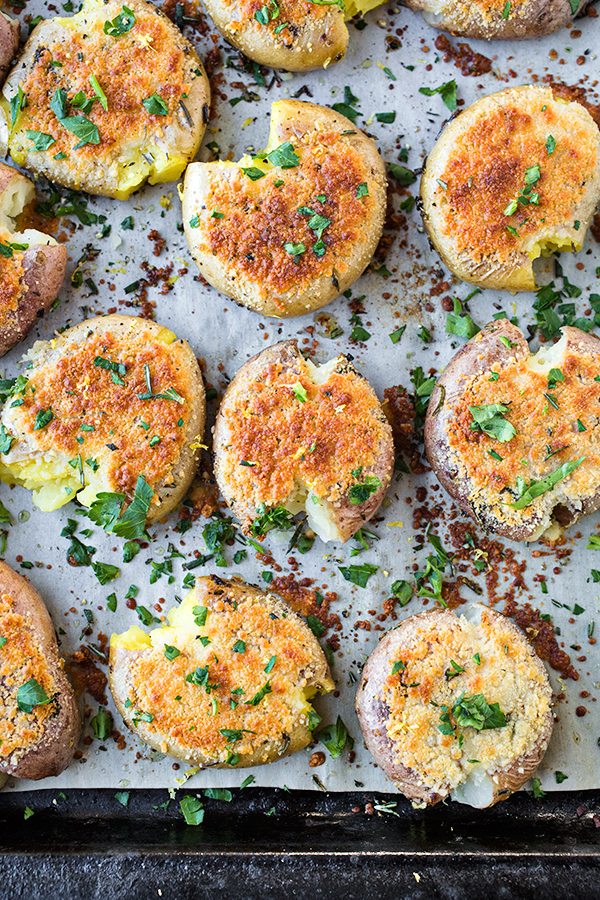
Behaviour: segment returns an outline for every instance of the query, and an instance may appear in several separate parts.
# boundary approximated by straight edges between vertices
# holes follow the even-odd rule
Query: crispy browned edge
[[[4,10],[0,9],[0,82],[9,71],[13,59],[18,49],[19,44],[20,24],[18,20],[7,15]]]
[[[272,611],[285,611],[288,620],[294,620],[303,631],[307,644],[311,645],[315,667],[315,683],[330,691],[335,687],[328,664],[320,644],[303,619],[275,592],[266,592],[256,585],[247,584],[236,578],[227,580],[214,575],[197,577],[194,590],[198,591],[198,598],[210,608],[213,598],[221,601],[224,587],[240,606],[245,598],[251,597]],[[170,746],[166,755],[203,767],[218,768],[243,768],[275,762],[308,746],[313,739],[312,731],[300,723],[282,747],[280,742],[265,743],[253,753],[239,753],[239,760],[234,766],[200,754],[184,754]],[[134,728],[130,711],[124,706],[129,692],[127,682],[118,678],[127,660],[139,655],[140,651],[130,651],[120,647],[115,649],[111,641],[109,668],[109,684],[114,701],[125,723],[141,740],[160,752],[165,752],[163,741],[168,742],[168,736],[159,737],[148,731],[142,721]]]
[[[491,323],[463,346],[450,362],[437,382],[430,399],[425,422],[425,450],[427,458],[439,481],[463,512],[475,519],[484,529],[517,541],[527,540],[536,530],[540,523],[530,517],[518,525],[498,521],[491,510],[481,506],[475,512],[469,499],[474,489],[470,480],[459,477],[458,458],[447,439],[447,430],[452,427],[452,413],[464,390],[467,381],[495,365],[500,367],[513,359],[526,359],[530,354],[529,346],[521,331],[506,318]],[[589,497],[571,504],[561,504],[556,507],[555,517],[561,525],[567,527],[600,507],[600,490]],[[600,354],[600,339],[571,326],[563,326],[562,331],[567,338],[566,351],[578,355],[585,353]],[[501,338],[511,343],[508,348]]]
[[[394,743],[387,734],[386,723],[389,716],[389,709],[382,698],[383,687],[395,660],[411,640],[417,627],[428,624],[437,629],[454,629],[459,627],[456,614],[448,609],[438,609],[411,616],[399,625],[385,634],[365,664],[355,699],[355,707],[366,747],[384,773],[409,800],[434,805],[444,797],[424,785],[415,771],[402,765],[394,759]],[[525,784],[537,769],[546,751],[553,730],[553,713],[549,710],[544,729],[529,754],[516,758],[507,770],[494,773],[496,781],[492,805],[506,798]],[[538,668],[545,675],[549,694],[551,690],[546,671],[543,664],[518,627],[499,613],[487,607],[490,618],[503,618],[523,643]]]
[[[223,411],[230,404],[234,406],[238,395],[246,392],[248,383],[269,369],[270,365],[281,362],[285,371],[303,366],[303,358],[296,339],[280,342],[258,353],[242,365],[226,390],[220,405],[214,429],[213,451],[214,455],[214,472],[220,491],[247,533],[256,515],[256,510],[234,501],[222,472],[221,458],[226,455],[229,431]],[[381,505],[392,477],[394,464],[394,448],[391,432],[382,409],[380,418],[388,439],[379,447],[376,465],[365,470],[365,474],[380,478],[381,486],[360,506],[351,503],[346,497],[336,506],[327,505],[327,509],[341,533],[344,542],[350,539],[355,532],[371,519]],[[338,354],[336,372],[342,375],[347,374],[365,379],[344,354]],[[370,384],[375,400],[379,402]],[[252,470],[247,470],[250,480]]]
[[[73,690],[64,672],[53,625],[43,599],[26,578],[15,572],[7,563],[0,561],[0,591],[4,591],[12,596],[15,611],[26,620],[28,629],[38,638],[41,650],[53,674],[58,690],[54,698],[56,705],[56,714],[48,719],[42,739],[16,762],[0,758],[0,767],[4,773],[18,777],[38,780],[46,777],[59,775],[69,764],[77,747],[81,731],[81,722]]]

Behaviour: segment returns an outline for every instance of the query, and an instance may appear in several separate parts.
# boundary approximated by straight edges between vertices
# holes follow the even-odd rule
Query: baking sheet
[[[315,325],[312,315],[286,321],[264,320],[195,280],[197,273],[179,229],[181,209],[175,184],[144,188],[126,203],[91,197],[87,210],[106,217],[112,233],[102,238],[102,224],[77,225],[69,243],[70,264],[58,307],[1,363],[7,377],[19,373],[21,355],[38,339],[48,339],[56,329],[109,310],[137,314],[141,310],[123,305],[135,296],[124,289],[141,277],[140,262],[161,267],[172,262],[171,289],[148,287],[148,299],[155,303],[155,318],[189,341],[197,356],[207,360],[206,380],[221,391],[245,359],[280,339],[317,340],[316,362],[323,362],[340,352],[349,352],[381,397],[384,387],[408,383],[414,366],[443,368],[463,340],[446,335],[440,296],[468,297],[471,287],[453,281],[428,245],[417,210],[407,214],[407,230],[397,233],[385,262],[389,277],[370,271],[353,286],[352,297],[365,296],[362,324],[372,336],[363,345],[350,344],[351,310],[344,296],[327,307],[344,331],[336,341],[306,331]],[[258,85],[252,73],[223,65],[219,91],[231,99],[242,96],[241,81],[257,99],[231,104],[220,97],[203,143],[216,142],[222,157],[238,158],[267,144],[270,102],[309,89],[300,96],[325,105],[344,100],[345,85],[358,97],[359,125],[375,136],[385,159],[418,170],[449,113],[439,96],[420,95],[419,87],[436,87],[454,78],[465,105],[488,93],[548,75],[572,85],[584,77],[590,102],[600,67],[596,54],[600,25],[595,17],[576,21],[577,38],[567,30],[531,42],[487,44],[469,40],[469,47],[493,59],[491,73],[467,77],[433,45],[439,33],[409,10],[383,6],[366,15],[367,27],[361,31],[350,25],[350,48],[345,60],[325,71],[282,76],[280,85],[270,74]],[[347,754],[310,769],[311,748],[279,763],[240,771],[205,770],[187,777],[185,765],[174,771],[173,761],[151,751],[126,730],[110,701],[116,727],[125,733],[126,749],[119,750],[114,741],[81,743],[82,755],[60,777],[39,783],[10,779],[5,790],[80,787],[144,788],[188,785],[190,789],[239,786],[251,771],[256,785],[335,790],[391,790],[391,786],[364,749],[352,705],[359,670],[381,634],[373,625],[385,629],[423,608],[416,596],[397,618],[380,624],[368,610],[381,614],[393,580],[411,578],[413,563],[424,564],[429,546],[416,553],[412,516],[418,486],[429,490],[425,506],[438,498],[431,475],[405,476],[391,486],[379,523],[368,527],[380,538],[356,558],[350,558],[356,540],[344,545],[315,543],[309,554],[298,556],[300,576],[339,594],[330,611],[338,614],[343,627],[333,669],[339,694],[315,700],[325,724],[341,715],[355,741],[355,757],[351,763]],[[59,534],[74,513],[73,503],[53,514],[33,508],[28,491],[2,486],[0,496],[12,517],[4,559],[31,579],[46,601],[61,636],[61,651],[66,657],[83,644],[140,623],[135,611],[125,607],[125,596],[131,584],[139,587],[137,602],[150,610],[159,601],[165,614],[183,593],[184,563],[205,550],[201,519],[183,536],[174,531],[178,517],[151,529],[154,541],[126,566],[116,539],[95,528],[86,542],[98,548],[94,559],[120,566],[120,578],[102,587],[89,568],[72,568],[65,559],[69,541]],[[600,635],[600,586],[592,582],[590,570],[600,566],[600,555],[586,549],[587,535],[599,529],[600,515],[594,514],[569,533],[570,556],[532,555],[544,546],[511,545],[517,561],[526,560],[524,600],[533,595],[533,605],[552,616],[566,648],[582,677],[565,682],[550,672],[555,693],[564,693],[549,751],[538,774],[544,790],[557,790],[556,770],[568,775],[560,790],[599,787],[600,717],[595,697],[600,689],[599,649],[588,642],[588,627],[597,619],[596,633]],[[533,322],[531,307],[536,295],[488,291],[470,300],[471,315],[481,326],[503,309],[523,327]],[[586,308],[589,291],[600,291],[600,246],[589,236],[580,255],[560,257],[565,275],[584,292],[574,301],[580,315]],[[251,550],[243,563],[232,564],[237,545],[224,551],[230,566],[216,573],[259,583],[266,567]],[[337,566],[369,562],[380,566],[364,590],[345,581]],[[150,585],[151,562],[168,558],[170,542],[185,558],[172,559],[173,585],[166,575]],[[264,543],[286,575],[288,535],[279,540],[271,533]],[[83,285],[74,287],[69,278],[90,243],[96,257],[82,264]],[[213,46],[211,35],[188,33],[203,58]],[[161,256],[153,255],[152,229],[167,240]],[[31,1],[26,14],[48,16],[47,5]],[[88,610],[93,616],[93,634],[80,640]],[[376,112],[397,111],[392,125],[377,121]],[[406,323],[404,336],[394,346],[387,335]],[[117,612],[107,611],[105,598],[114,591],[118,598]],[[239,56],[219,39],[223,62]],[[460,591],[467,600],[486,600],[485,585],[481,598],[464,586]],[[544,573],[549,594],[543,595],[534,575]],[[424,325],[434,340],[425,344],[417,335]],[[94,715],[99,705],[86,696],[82,703]],[[450,284],[441,294],[429,293],[442,279]],[[123,230],[122,221],[132,215],[134,230]],[[196,576],[214,571],[210,565],[192,570]],[[399,160],[399,148],[408,148],[408,161]],[[588,712],[581,719],[574,711],[583,704]],[[199,158],[206,161],[211,153],[204,145]],[[100,292],[90,296],[89,277]],[[93,734],[87,717],[84,735]],[[543,278],[553,277],[550,263]],[[356,625],[367,620],[372,630]]]

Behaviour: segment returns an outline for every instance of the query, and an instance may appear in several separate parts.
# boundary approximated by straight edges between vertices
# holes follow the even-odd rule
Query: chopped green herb
[[[335,725],[331,724],[321,729],[315,737],[322,743],[328,751],[332,759],[338,758],[347,746],[349,751],[353,749],[354,742],[341,718],[338,715]]]
[[[103,28],[104,33],[112,37],[119,37],[131,30],[135,23],[135,15],[131,9],[124,5],[120,13],[111,21],[105,21]]]
[[[480,430],[488,436],[494,438],[503,443],[509,442],[515,437],[516,431],[513,425],[504,418],[505,414],[509,411],[509,406],[505,404],[500,403],[475,406],[469,408],[474,420],[470,427],[473,430]]]
[[[180,802],[180,809],[187,825],[196,826],[202,823],[204,816],[204,810],[201,801],[190,795],[185,795]]]
[[[419,88],[419,92],[427,96],[432,96],[436,94],[440,94],[441,98],[448,109],[452,112],[457,108],[457,86],[455,80],[452,80],[433,89],[429,88]]]
[[[338,567],[343,576],[346,580],[363,588],[366,587],[369,578],[377,571],[379,567],[368,563],[359,564],[353,564],[347,567]]]
[[[34,706],[45,705],[51,702],[52,698],[47,695],[43,687],[39,684],[35,678],[31,678],[24,684],[19,687],[16,696],[18,709],[26,713],[32,713]]]
[[[518,510],[524,509],[539,496],[551,490],[562,480],[573,472],[577,467],[583,463],[586,457],[583,457],[578,460],[571,461],[564,464],[556,470],[538,482],[532,481],[528,486],[522,478],[517,480],[518,500],[514,503],[509,504],[513,509]]]

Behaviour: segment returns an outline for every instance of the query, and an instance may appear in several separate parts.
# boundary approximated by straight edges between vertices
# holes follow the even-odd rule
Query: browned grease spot
[[[544,660],[564,678],[570,678],[575,681],[579,679],[579,674],[573,667],[569,656],[558,644],[554,631],[553,625],[542,618],[539,610],[532,608],[530,604],[526,603],[519,607],[515,601],[511,599],[507,603],[504,610],[504,614],[512,618],[524,633],[540,658]]]
[[[337,592],[319,592],[314,586],[314,579],[304,578],[296,580],[294,573],[275,577],[269,585],[270,589],[281,596],[295,611],[304,617],[315,616],[325,626],[326,630],[332,629],[336,631],[341,630],[341,623],[338,615],[330,612],[330,605],[337,600]]]
[[[79,650],[74,652],[65,667],[72,680],[75,692],[78,696],[87,691],[100,705],[107,705],[107,697],[105,691],[108,681],[107,677],[98,667],[92,652],[87,646],[81,646]]]
[[[452,58],[456,67],[460,68],[462,76],[479,76],[490,72],[492,68],[492,60],[485,56],[472,50],[468,44],[460,42],[455,47],[445,35],[439,35],[434,42],[436,48],[445,54],[444,62],[449,62]]]

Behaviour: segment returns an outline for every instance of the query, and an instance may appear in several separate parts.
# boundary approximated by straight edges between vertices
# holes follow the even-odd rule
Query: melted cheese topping
[[[0,636],[7,640],[0,648],[0,768],[3,759],[13,757],[12,763],[42,740],[48,719],[57,714],[56,704],[52,702],[34,707],[31,713],[22,712],[17,705],[17,691],[33,677],[51,698],[57,691],[57,687],[41,647],[30,622],[16,611],[14,600],[9,593],[1,593],[0,598]]]
[[[572,501],[591,496],[600,489],[600,382],[600,360],[597,355],[586,353],[575,355],[568,353],[555,363],[564,376],[564,381],[548,388],[548,372],[525,359],[516,361],[511,357],[504,366],[494,365],[491,369],[471,378],[466,373],[459,379],[463,392],[451,412],[446,429],[447,440],[456,457],[459,481],[468,479],[472,486],[471,501],[476,509],[482,506],[491,507],[491,513],[497,521],[536,521],[545,509],[567,499]],[[516,435],[509,441],[503,443],[469,427],[474,419],[468,407],[500,403],[510,406],[505,418],[515,427]],[[517,500],[517,477],[522,477],[527,483],[544,478],[566,463],[584,457],[585,461],[570,475],[560,481],[552,491],[542,494],[521,511],[514,511],[507,505]],[[490,381],[493,371],[498,373],[498,380]]]
[[[76,173],[84,173],[96,160],[119,165],[117,197],[124,198],[150,175],[152,182],[177,179],[184,168],[187,160],[174,154],[168,155],[158,146],[164,143],[164,131],[172,124],[180,102],[190,90],[192,75],[183,40],[167,18],[156,14],[150,6],[147,11],[135,10],[135,23],[129,32],[115,38],[103,33],[104,22],[121,13],[122,7],[114,2],[108,6],[92,2],[77,16],[51,20],[53,27],[62,27],[61,40],[48,40],[35,50],[35,61],[21,87],[27,98],[27,105],[20,113],[9,139],[9,149],[16,162],[23,164],[28,156],[43,171],[45,155],[54,160],[57,154],[64,153],[68,156],[61,165]],[[100,144],[88,143],[76,149],[79,139],[60,123],[50,104],[57,89],[65,89],[70,102],[80,90],[91,100],[96,95],[89,79],[94,75],[107,97],[107,111],[97,98],[86,117],[98,127]],[[24,134],[26,129],[53,136],[54,142],[47,151],[34,152],[34,143]],[[160,95],[168,107],[168,115],[151,115],[141,102],[156,94]],[[77,109],[71,109],[69,115],[77,115]]]
[[[324,658],[315,660],[315,643],[306,625],[277,598],[267,595],[266,601],[250,593],[230,592],[226,583],[207,592],[204,585],[210,579],[198,579],[197,586],[169,616],[169,624],[146,634],[137,626],[111,639],[111,656],[121,650],[127,651],[119,662],[117,676],[128,692],[125,713],[128,723],[150,740],[185,753],[191,760],[203,758],[222,763],[231,762],[231,754],[248,755],[265,753],[260,761],[268,762],[267,752],[276,747],[283,756],[295,731],[308,728],[309,699],[317,690],[330,691],[333,687]],[[206,666],[209,672],[204,684],[186,682],[187,676]],[[204,626],[197,625],[194,607],[208,607]],[[165,657],[165,645],[179,650],[179,655],[170,660]],[[239,732],[237,739],[222,733],[223,729]],[[307,733],[304,746],[311,740]]]
[[[504,100],[502,106],[487,106],[480,110],[475,122],[458,134],[443,171],[437,174],[438,184],[433,197],[441,212],[440,226],[442,233],[451,238],[457,252],[467,253],[477,262],[492,258],[498,261],[505,261],[517,250],[525,250],[532,259],[559,250],[580,249],[581,243],[574,237],[564,235],[553,241],[553,232],[567,226],[576,230],[576,215],[598,162],[598,136],[595,129],[569,113],[569,105],[552,99],[551,92],[536,89],[529,102],[521,92],[515,101]],[[525,171],[539,164],[540,178],[534,185],[530,196],[537,192],[540,204],[519,204],[515,212],[508,216],[504,214],[511,201],[516,200],[525,186]],[[549,156],[545,143],[550,135],[556,140],[555,150]]]
[[[367,230],[375,207],[375,183],[361,153],[350,146],[337,131],[309,132],[292,143],[300,159],[300,165],[285,169],[244,159],[239,165],[261,167],[267,174],[254,182],[239,169],[227,164],[211,164],[211,180],[201,208],[193,210],[198,222],[192,238],[201,252],[218,257],[226,269],[240,273],[256,287],[261,297],[268,297],[284,311],[285,303],[274,295],[290,291],[300,294],[316,279],[347,271],[348,256]],[[311,216],[299,211],[304,206],[332,222],[322,232],[325,253],[319,257],[312,249],[317,242],[317,234],[308,226]],[[284,249],[286,244],[303,244],[305,249],[296,255]],[[357,198],[358,186],[367,183],[370,194]]]
[[[219,478],[234,501],[255,510],[262,502],[268,507],[287,504],[295,495],[310,492],[314,500],[308,499],[307,512],[319,501],[335,504],[344,499],[352,486],[363,482],[370,469],[377,466],[381,449],[389,439],[389,426],[376,396],[369,384],[342,358],[334,368],[309,366],[299,354],[275,360],[271,354],[258,371],[258,360],[253,363],[254,377],[244,376],[243,389],[236,380],[236,388],[223,402],[220,412],[227,424],[227,444],[218,460]],[[328,376],[321,382],[316,373],[328,368]]]
[[[417,625],[398,654],[398,660],[404,663],[405,669],[387,677],[381,694],[390,712],[385,727],[394,747],[396,762],[414,771],[422,783],[444,796],[477,774],[481,778],[507,769],[516,761],[530,753],[546,729],[551,697],[547,676],[526,642],[511,623],[499,616],[491,616],[485,607],[478,607],[481,611],[481,623],[477,627],[461,615],[454,627],[438,627],[432,618]],[[472,727],[458,727],[452,735],[444,735],[439,730],[443,706],[452,707],[463,694],[468,698],[482,693],[488,705],[497,703],[508,720],[504,727],[478,731]],[[450,678],[445,674],[454,672],[451,661],[466,671]],[[474,658],[479,652],[480,665]]]
[[[192,405],[186,370],[189,348],[166,328],[157,338],[156,333],[143,328],[139,331],[93,334],[84,342],[69,341],[68,333],[55,341],[36,344],[33,352],[38,364],[26,372],[29,380],[23,394],[6,403],[1,422],[15,440],[8,453],[0,457],[0,480],[10,484],[19,484],[39,492],[33,499],[43,509],[55,509],[67,502],[86,485],[91,486],[78,497],[88,506],[100,490],[118,491],[132,496],[140,473],[152,487],[171,479],[181,454]],[[167,399],[139,399],[139,395],[147,393],[146,365],[150,374],[152,393],[159,394],[173,388],[184,402]],[[110,370],[94,365],[97,357],[125,365],[126,373],[116,377],[125,384],[116,383]],[[35,428],[36,417],[51,408],[53,419],[42,428]],[[11,404],[22,399],[23,403],[15,407]]]

